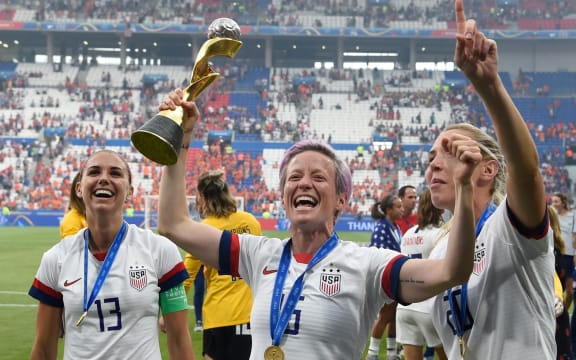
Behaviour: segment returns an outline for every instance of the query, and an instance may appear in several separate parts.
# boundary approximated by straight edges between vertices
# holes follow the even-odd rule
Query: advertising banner
[[[0,215],[0,226],[51,226],[55,227],[59,226],[64,215],[64,211],[46,210],[31,210],[29,211],[13,211],[8,215]],[[374,226],[374,222],[370,220],[356,220],[348,218],[343,218],[338,221],[335,226],[335,231],[358,232],[372,232]],[[290,227],[290,221],[287,219],[270,219],[258,218],[263,230],[275,230],[288,231]],[[133,216],[125,216],[125,220],[129,223],[144,227],[145,221],[144,216],[144,212],[134,212]],[[154,218],[152,224],[156,223]]]

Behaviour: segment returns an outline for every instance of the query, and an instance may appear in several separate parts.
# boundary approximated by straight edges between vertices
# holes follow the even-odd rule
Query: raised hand
[[[480,147],[477,142],[469,137],[463,135],[456,132],[446,132],[441,140],[441,145],[446,155],[446,166],[452,169],[455,184],[465,184],[470,183],[473,172],[482,159],[482,155]]]
[[[193,101],[186,101],[182,99],[184,94],[182,89],[178,88],[169,93],[167,97],[164,100],[159,106],[159,110],[175,110],[179,106],[183,107],[184,113],[183,120],[181,125],[184,131],[187,132],[192,130],[196,122],[200,117],[199,111],[197,107]]]
[[[455,0],[455,9],[457,30],[456,39],[457,40],[454,57],[454,62],[474,84],[480,80],[491,82],[495,80],[498,76],[498,61],[497,46],[495,41],[491,39],[487,39],[483,33],[478,31],[475,20],[471,19],[466,19],[464,12],[464,7],[463,0]]]

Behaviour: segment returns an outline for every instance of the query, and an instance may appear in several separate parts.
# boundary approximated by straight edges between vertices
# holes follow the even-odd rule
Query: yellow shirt
[[[252,304],[252,292],[244,280],[228,275],[219,275],[218,270],[205,264],[204,271],[206,289],[202,312],[203,328],[208,329],[247,323],[250,321],[250,315]],[[226,218],[219,218],[211,217],[204,219],[203,223],[210,225],[222,230],[226,230],[236,233],[248,233],[256,235],[262,235],[261,225],[254,216],[246,212],[239,211]],[[199,260],[187,253],[185,257],[185,264],[191,278],[183,283],[187,292],[190,288],[201,265]]]
[[[81,229],[85,228],[87,225],[85,217],[80,214],[77,209],[70,209],[64,216],[60,224],[60,237],[61,239],[67,236],[75,234]]]
[[[563,290],[561,282],[556,272],[554,272],[554,288],[555,296],[559,298],[559,299],[563,299]]]

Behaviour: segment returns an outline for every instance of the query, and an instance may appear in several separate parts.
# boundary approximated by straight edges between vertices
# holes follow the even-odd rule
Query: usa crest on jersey
[[[474,254],[473,273],[476,275],[480,275],[480,274],[483,270],[485,268],[486,262],[486,248],[484,244],[479,244],[481,245],[477,245]]]
[[[139,291],[140,291],[146,287],[147,283],[147,273],[145,268],[142,268],[138,269],[130,269],[129,271],[129,275],[130,283],[131,287]]]
[[[327,296],[331,297],[339,293],[341,284],[341,274],[325,273],[321,273],[320,278],[320,291]]]

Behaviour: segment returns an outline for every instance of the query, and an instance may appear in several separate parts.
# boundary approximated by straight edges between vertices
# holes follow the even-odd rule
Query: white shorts
[[[433,348],[441,346],[441,341],[436,330],[433,325],[431,315],[428,313],[417,311],[399,307],[396,313],[396,341],[401,344],[422,346],[426,345]]]

